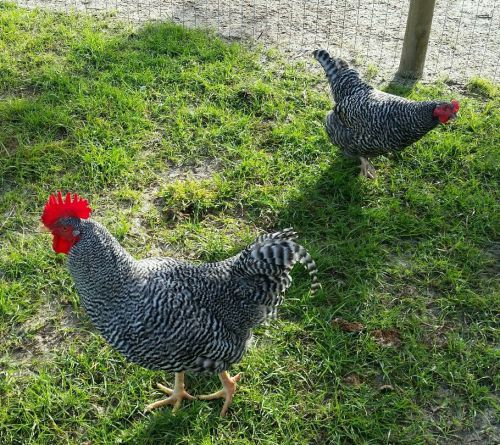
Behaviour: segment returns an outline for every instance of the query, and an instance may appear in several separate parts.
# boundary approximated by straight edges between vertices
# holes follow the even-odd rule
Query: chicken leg
[[[374,167],[368,159],[364,157],[360,157],[361,165],[360,164],[361,174],[363,175],[369,179],[375,179],[376,175],[376,172]]]
[[[183,399],[192,400],[197,399],[185,391],[184,378],[184,372],[176,372],[175,375],[175,382],[173,390],[164,386],[164,385],[158,383],[156,387],[169,396],[165,399],[160,400],[149,405],[145,407],[145,412],[152,411],[152,410],[163,406],[168,404],[173,405],[173,409],[174,413],[179,408],[181,404]]]
[[[240,380],[242,374],[238,374],[233,377],[232,378],[226,370],[218,374],[223,386],[223,389],[218,391],[211,394],[198,396],[198,399],[203,400],[211,400],[219,398],[225,398],[224,404],[220,414],[221,416],[225,416],[229,407],[232,403],[232,401],[237,385],[236,383]]]

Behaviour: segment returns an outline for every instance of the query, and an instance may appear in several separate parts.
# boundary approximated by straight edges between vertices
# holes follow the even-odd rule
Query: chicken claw
[[[361,174],[369,179],[375,179],[376,177],[376,171],[374,167],[368,159],[363,157],[360,157],[361,165],[360,164]]]
[[[224,371],[218,375],[224,388],[220,390],[211,394],[198,396],[198,399],[203,400],[211,400],[219,398],[225,398],[224,404],[220,414],[222,417],[226,415],[228,409],[232,403],[233,397],[236,391],[237,383],[241,378],[241,374],[238,374],[231,378],[227,371]]]
[[[177,411],[180,407],[183,399],[191,400],[195,400],[196,398],[187,393],[184,388],[184,372],[179,372],[175,374],[175,382],[173,390],[164,386],[164,385],[157,383],[157,388],[169,396],[165,399],[163,399],[146,406],[145,408],[145,412],[148,412],[165,405],[173,405],[173,412]]]

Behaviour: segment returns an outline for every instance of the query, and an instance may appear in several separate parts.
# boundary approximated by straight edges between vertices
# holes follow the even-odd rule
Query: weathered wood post
[[[422,77],[432,21],[435,4],[435,0],[411,0],[404,39],[399,68],[397,74],[402,77],[417,78]]]

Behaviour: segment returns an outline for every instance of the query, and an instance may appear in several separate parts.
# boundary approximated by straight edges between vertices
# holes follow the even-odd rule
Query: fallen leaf
[[[332,325],[338,326],[342,331],[347,332],[359,332],[363,330],[365,326],[361,323],[357,322],[350,322],[344,319],[340,318],[335,318],[332,322],[331,321]]]
[[[375,330],[371,332],[372,337],[380,344],[384,346],[392,347],[396,347],[400,345],[401,341],[399,333],[395,329],[379,330]]]

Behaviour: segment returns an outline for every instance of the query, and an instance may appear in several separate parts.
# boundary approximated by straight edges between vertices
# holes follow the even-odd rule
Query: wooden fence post
[[[404,39],[399,68],[397,74],[402,77],[417,78],[421,77],[423,73],[424,65],[425,60],[435,4],[435,0],[411,0]]]

